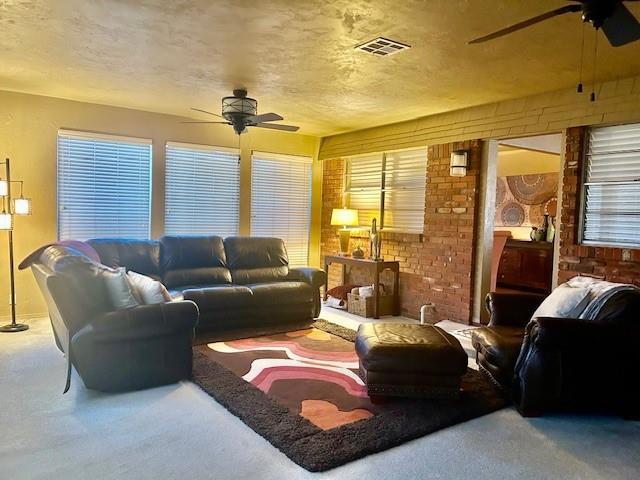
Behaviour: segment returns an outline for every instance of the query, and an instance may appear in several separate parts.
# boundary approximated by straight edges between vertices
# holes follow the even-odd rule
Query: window
[[[58,159],[57,174],[58,196],[58,239],[76,239],[83,240],[100,237],[150,238],[151,170],[151,140],[59,130],[58,135]]]
[[[287,249],[290,264],[296,266],[308,264],[311,199],[312,171],[312,158],[255,152],[252,157],[251,216],[251,234],[255,236],[271,236],[283,239]]]
[[[359,211],[360,224],[364,228],[370,228],[372,218],[377,218],[379,227],[389,230],[407,233],[423,233],[427,154],[425,148],[400,151],[359,156],[350,158],[347,162],[345,185],[345,200],[348,207]]]
[[[239,224],[240,174],[239,151],[235,149],[168,142],[166,146],[165,201],[165,233],[171,235],[185,234],[230,236],[238,234]]]
[[[585,167],[582,197],[582,243],[617,246],[640,246],[640,124],[630,124],[617,126],[592,128],[589,133],[585,162]]]

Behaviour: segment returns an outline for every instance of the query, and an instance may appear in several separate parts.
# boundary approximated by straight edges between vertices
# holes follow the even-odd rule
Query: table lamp
[[[340,239],[340,254],[345,256],[349,254],[349,243],[351,231],[348,227],[359,226],[358,211],[354,209],[341,208],[337,209],[333,209],[331,219],[331,226],[343,226],[339,231]]]

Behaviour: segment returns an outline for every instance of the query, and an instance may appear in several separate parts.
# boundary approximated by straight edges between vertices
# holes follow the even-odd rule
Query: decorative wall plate
[[[501,221],[503,226],[522,226],[526,218],[526,213],[522,205],[514,201],[511,201],[502,206],[500,216]]]
[[[534,174],[530,175],[523,175],[506,177],[509,188],[515,199],[519,202],[526,205],[531,205],[544,203],[557,194],[558,182],[558,174]]]

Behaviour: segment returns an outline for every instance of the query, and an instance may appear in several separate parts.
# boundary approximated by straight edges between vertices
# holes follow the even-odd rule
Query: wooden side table
[[[369,259],[359,259],[347,256],[327,255],[324,259],[324,266],[327,273],[330,265],[334,263],[341,264],[347,266],[354,266],[362,268],[369,272],[373,272],[374,282],[373,280],[374,290],[374,318],[379,319],[379,301],[380,295],[379,288],[380,274],[386,270],[390,270],[394,272],[393,298],[394,311],[394,315],[400,315],[399,280],[399,261],[377,261]],[[328,274],[327,276],[327,283],[325,283],[324,300],[326,301],[327,297],[328,283]],[[343,271],[342,279],[343,285],[346,280],[346,267]]]

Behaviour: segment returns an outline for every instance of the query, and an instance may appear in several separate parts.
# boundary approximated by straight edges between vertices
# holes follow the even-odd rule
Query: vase
[[[541,241],[545,241],[547,237],[547,234],[549,226],[549,214],[544,214],[544,217],[543,222],[541,226],[538,230],[538,231],[540,235],[540,239]]]
[[[554,222],[554,217],[550,217],[546,235],[546,241],[552,243],[554,240],[556,228]]]

